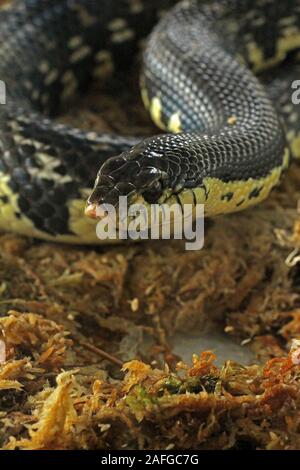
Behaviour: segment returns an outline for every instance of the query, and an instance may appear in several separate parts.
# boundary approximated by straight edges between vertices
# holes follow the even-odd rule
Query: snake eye
[[[161,181],[157,180],[151,184],[143,194],[145,201],[149,203],[149,204],[153,204],[157,202],[160,197],[162,193],[162,185]]]

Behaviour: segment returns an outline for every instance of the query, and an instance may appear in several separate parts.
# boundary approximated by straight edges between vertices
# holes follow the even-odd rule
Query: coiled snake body
[[[87,213],[92,214],[96,206],[102,202],[116,204],[120,195],[127,196],[130,203],[138,200],[146,203],[204,203],[206,215],[216,215],[243,209],[262,201],[277,183],[289,162],[290,148],[295,156],[300,155],[300,111],[291,102],[291,81],[298,76],[297,51],[300,46],[300,2],[296,0],[277,1],[263,0],[187,0],[179,2],[166,0],[18,0],[0,12],[0,78],[6,85],[7,101],[0,106],[0,229],[45,239],[77,243],[97,243],[94,221],[84,216],[85,200],[89,196]],[[57,124],[52,118],[63,102],[75,93],[83,91],[92,79],[99,79],[109,69],[121,74],[130,64],[142,40],[154,27],[144,53],[141,82],[143,99],[154,121],[166,133],[146,139],[88,133]],[[285,65],[271,85],[269,94],[255,75],[284,61]],[[164,16],[160,10],[169,10]]]

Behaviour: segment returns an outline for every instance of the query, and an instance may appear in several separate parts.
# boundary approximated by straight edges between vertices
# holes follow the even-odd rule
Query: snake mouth
[[[123,191],[120,190],[120,184],[117,185],[112,187],[113,188],[101,187],[101,186],[96,188],[88,199],[85,210],[85,215],[90,218],[95,219],[100,219],[112,208],[116,209],[119,207],[121,198],[125,198],[128,205],[133,204],[137,201],[138,197],[138,193],[136,192],[136,188],[132,185],[127,184],[125,189],[125,185],[122,185]]]
[[[126,199],[127,214],[123,214],[123,218],[126,217],[131,220],[135,217],[128,215],[129,211],[129,208],[135,204],[140,207],[143,206],[146,210],[150,210],[153,204],[156,206],[161,206],[168,203],[172,198],[172,194],[168,191],[164,191],[161,195],[157,201],[156,199],[151,202],[155,194],[148,189],[146,193],[138,193],[136,190],[126,196],[119,195]],[[109,212],[112,206],[116,211],[120,206],[120,202],[108,202],[110,197],[107,197],[101,201],[93,202],[89,200],[86,205],[85,212],[86,216],[92,219],[96,219],[100,220],[104,218]],[[155,185],[156,189],[159,185]]]
[[[105,197],[102,198],[97,201],[93,201],[93,197],[88,199],[85,209],[85,215],[90,218],[95,219],[101,219],[104,215],[112,206],[116,211],[120,206],[120,198],[126,198],[126,204],[128,208],[135,204],[144,206],[149,207],[153,204],[161,204],[165,203],[168,198],[164,195],[157,199],[155,195],[154,191],[148,190],[144,192],[138,192],[136,189],[125,195],[120,193],[118,196],[118,200],[116,200],[116,194],[115,187],[111,194],[107,193]],[[159,187],[156,184],[155,187]]]
[[[85,215],[90,218],[92,219],[96,219],[99,217],[97,216],[98,210],[98,205],[94,203],[87,203],[86,206],[85,211]]]

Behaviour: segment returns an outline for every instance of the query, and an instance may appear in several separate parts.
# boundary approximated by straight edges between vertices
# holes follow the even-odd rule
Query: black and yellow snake
[[[298,107],[292,104],[291,80],[297,77],[297,62],[300,45],[300,0],[186,0],[180,2],[165,0],[15,0],[0,12],[0,78],[6,85],[7,101],[0,106],[0,229],[45,239],[82,243],[93,243],[97,241],[94,221],[84,215],[86,199],[89,195],[87,213],[93,215],[96,206],[103,202],[117,204],[120,195],[128,196],[129,202],[160,203],[204,203],[206,215],[216,215],[243,209],[262,201],[278,182],[289,161],[290,147],[295,157],[300,154],[300,121]],[[148,36],[155,24],[143,54],[141,84],[143,100],[156,124],[167,133],[145,139],[88,133],[58,124],[51,119],[60,109],[62,103],[76,93],[84,91],[92,79],[99,79],[109,71],[122,74],[131,63],[144,37]],[[267,80],[271,83],[270,94],[253,72],[262,75],[272,66],[277,67]],[[95,187],[92,191],[97,173],[100,168]]]

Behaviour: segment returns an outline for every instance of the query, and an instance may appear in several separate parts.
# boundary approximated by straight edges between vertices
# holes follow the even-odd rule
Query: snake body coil
[[[19,0],[0,12],[0,78],[6,85],[7,103],[0,106],[0,229],[45,239],[77,243],[97,243],[94,221],[84,217],[85,200],[88,196],[88,213],[103,202],[117,204],[119,196],[127,196],[130,202],[159,203],[204,203],[206,215],[216,215],[243,209],[262,201],[279,181],[282,172],[289,163],[289,146],[296,157],[300,155],[300,120],[298,108],[291,103],[291,80],[298,76],[297,51],[300,47],[300,2],[296,0],[279,1],[259,0],[185,0],[174,6],[175,0],[80,0]],[[144,54],[141,82],[143,100],[156,124],[167,133],[146,139],[88,133],[58,124],[51,120],[65,100],[75,93],[84,91],[91,80],[101,78],[107,71],[122,73],[131,63],[143,38],[148,35],[155,24]],[[262,71],[283,62],[285,66],[271,86],[269,94],[253,72],[264,75]],[[171,7],[170,11],[159,20],[160,11]]]

